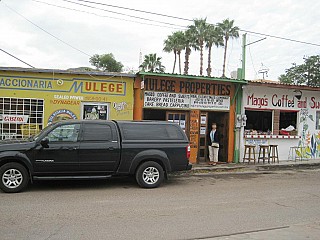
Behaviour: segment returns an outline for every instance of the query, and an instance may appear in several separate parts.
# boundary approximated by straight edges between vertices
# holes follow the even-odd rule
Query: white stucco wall
[[[320,129],[316,129],[316,124],[320,125],[319,119],[316,119],[316,111],[320,112],[320,93],[319,88],[304,90],[307,89],[303,87],[291,88],[279,87],[279,85],[273,84],[250,85],[250,83],[243,88],[242,114],[244,114],[246,108],[250,108],[252,110],[290,110],[297,111],[297,126],[298,134],[297,136],[288,138],[283,136],[253,136],[249,139],[244,136],[244,127],[241,128],[240,145],[240,159],[241,163],[244,153],[244,146],[247,142],[259,145],[259,143],[270,144],[277,144],[278,146],[280,160],[288,160],[290,147],[297,146],[301,146],[303,150],[301,152],[303,158],[320,158]],[[258,153],[258,148],[256,150]]]

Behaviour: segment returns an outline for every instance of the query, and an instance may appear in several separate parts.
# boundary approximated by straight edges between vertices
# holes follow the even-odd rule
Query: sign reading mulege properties
[[[230,110],[230,97],[228,96],[205,95],[191,94],[172,93],[164,92],[144,91],[144,108],[153,108],[188,109],[192,109],[215,110]]]

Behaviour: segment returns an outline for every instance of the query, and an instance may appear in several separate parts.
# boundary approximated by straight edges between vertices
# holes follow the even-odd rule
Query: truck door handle
[[[108,150],[112,150],[111,151],[116,149],[113,147],[109,147]]]
[[[79,148],[75,147],[69,147],[68,150],[77,150]]]

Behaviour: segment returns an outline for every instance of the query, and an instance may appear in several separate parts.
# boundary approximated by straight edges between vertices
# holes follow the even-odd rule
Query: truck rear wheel
[[[10,193],[14,193],[19,192],[24,189],[27,185],[29,181],[29,177],[28,172],[25,167],[18,163],[8,163],[3,165],[0,169],[0,178],[1,176],[0,183],[0,188],[5,192]]]
[[[157,163],[152,161],[149,161],[144,163],[139,166],[136,172],[136,180],[140,187],[147,188],[155,188],[159,186],[162,182],[164,178],[164,171],[161,165]]]

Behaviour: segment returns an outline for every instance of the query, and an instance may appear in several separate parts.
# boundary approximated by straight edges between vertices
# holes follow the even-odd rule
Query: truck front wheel
[[[140,187],[147,188],[155,188],[159,186],[162,182],[164,178],[164,171],[160,164],[157,163],[152,161],[149,161],[144,163],[139,166],[136,172],[136,180]]]
[[[29,181],[29,177],[28,172],[25,167],[18,163],[8,163],[3,165],[0,169],[0,178],[1,176],[0,183],[0,188],[5,192],[10,193],[14,193],[19,192],[24,189],[27,185]]]

